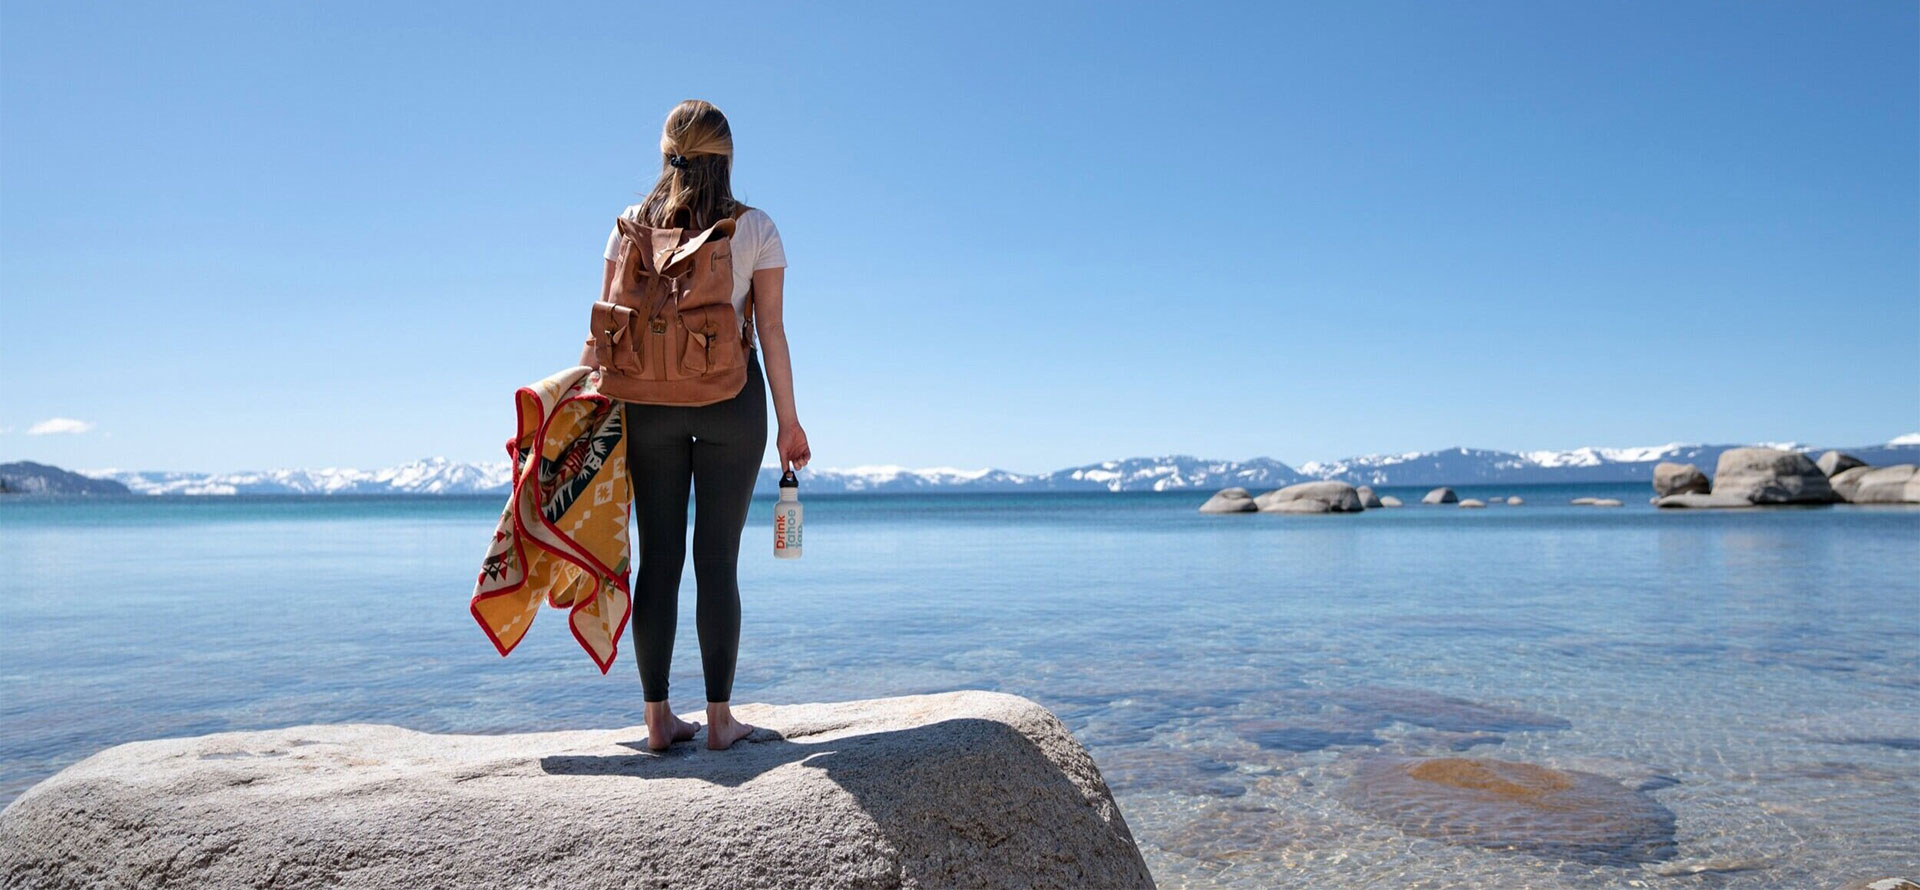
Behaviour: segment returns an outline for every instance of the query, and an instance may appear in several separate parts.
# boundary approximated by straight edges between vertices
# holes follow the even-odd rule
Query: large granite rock
[[[1387,496],[1381,496],[1379,499],[1381,506],[1387,508],[1395,508],[1403,506],[1403,502],[1396,497],[1389,495]]]
[[[1712,495],[1743,498],[1755,504],[1831,503],[1840,500],[1827,478],[1804,454],[1776,449],[1751,447],[1730,449],[1719,457],[1712,484]]]
[[[1153,887],[1153,883],[1128,828],[1088,753],[1053,714],[1030,700],[1002,693],[963,691],[841,703],[736,708],[759,731],[726,751],[705,750],[703,736],[656,754],[646,750],[644,726],[504,735],[440,735],[377,724],[316,725],[127,743],[100,751],[31,788],[0,814],[0,885],[38,887],[564,887],[574,890],[639,887]]]
[[[1265,493],[1254,499],[1261,512],[1301,512],[1312,513],[1335,512],[1359,512],[1365,509],[1355,487],[1349,483],[1336,481],[1317,481],[1300,483]]]
[[[1432,490],[1422,498],[1422,503],[1431,505],[1437,504],[1458,503],[1458,495],[1449,487],[1439,487]]]
[[[1383,503],[1372,487],[1364,485],[1356,487],[1356,493],[1360,500],[1362,507],[1370,509],[1383,507]]]
[[[1467,498],[1457,502],[1458,507],[1465,508],[1483,508],[1487,506],[1487,503],[1481,500],[1472,498]]]
[[[1257,510],[1257,505],[1247,489],[1240,487],[1231,487],[1219,491],[1205,502],[1198,510],[1204,514],[1216,514],[1250,512]]]
[[[1708,477],[1695,465],[1670,462],[1660,462],[1654,467],[1652,485],[1657,497],[1686,493],[1707,494],[1711,488]]]
[[[1843,499],[1854,503],[1871,504],[1920,503],[1920,474],[1912,463],[1882,467],[1859,466],[1843,470],[1833,476],[1830,481],[1836,491]]]
[[[1816,467],[1825,475],[1830,478],[1838,473],[1851,468],[1867,466],[1866,462],[1853,455],[1835,450],[1830,450],[1823,453],[1815,462]]]

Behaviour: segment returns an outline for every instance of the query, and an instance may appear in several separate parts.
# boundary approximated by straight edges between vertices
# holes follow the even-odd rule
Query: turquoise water
[[[769,502],[757,502],[742,549],[743,639],[734,700],[789,703],[973,688],[1018,692],[1054,709],[1096,756],[1161,887],[1832,887],[1856,878],[1920,872],[1920,510],[1844,507],[1732,512],[1656,513],[1639,486],[1460,488],[1462,496],[1522,494],[1525,507],[1409,507],[1350,516],[1197,515],[1204,493],[808,497],[806,558],[772,559]],[[639,724],[642,699],[628,639],[605,677],[566,632],[563,611],[544,610],[523,645],[502,660],[467,613],[468,595],[501,503],[498,497],[0,500],[0,803],[86,754],[126,740],[317,722],[377,721],[434,731],[497,732]],[[1517,842],[1495,849],[1365,804],[1355,770],[1382,754],[1490,757],[1605,775],[1671,814],[1669,843],[1649,856],[1573,856],[1555,848],[1554,826],[1512,823]],[[701,696],[690,570],[684,585],[673,687],[676,710],[698,710]],[[1574,495],[1619,496],[1624,508],[1567,507]]]

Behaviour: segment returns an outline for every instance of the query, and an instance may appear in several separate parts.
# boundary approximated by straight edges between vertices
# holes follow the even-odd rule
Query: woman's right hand
[[[776,442],[778,452],[781,458],[783,471],[803,468],[811,458],[810,450],[804,428],[796,421],[790,424],[784,423],[779,426]]]

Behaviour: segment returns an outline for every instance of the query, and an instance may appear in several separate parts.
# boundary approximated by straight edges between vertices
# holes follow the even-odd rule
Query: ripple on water
[[[1454,843],[1611,865],[1654,862],[1671,857],[1676,849],[1673,813],[1645,792],[1635,791],[1605,776],[1585,772],[1557,770],[1528,763],[1474,758],[1407,758],[1378,756],[1361,763],[1340,792],[1347,804],[1408,833]]]

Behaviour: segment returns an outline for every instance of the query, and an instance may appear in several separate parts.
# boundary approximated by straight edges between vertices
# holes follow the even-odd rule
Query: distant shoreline
[[[911,468],[890,465],[800,470],[801,489],[808,494],[1079,491],[1108,492],[1159,490],[1210,492],[1229,487],[1276,488],[1307,481],[1337,481],[1378,487],[1650,483],[1656,466],[1663,461],[1712,467],[1721,453],[1742,445],[1671,444],[1641,448],[1580,448],[1563,451],[1512,452],[1461,447],[1433,451],[1361,456],[1331,462],[1309,461],[1296,467],[1268,457],[1226,461],[1180,454],[1119,459],[1030,474],[995,469]],[[30,490],[112,493],[122,490],[141,495],[256,496],[265,494],[362,495],[505,495],[510,484],[508,462],[460,463],[439,457],[381,469],[284,469],[227,473],[104,469],[74,471],[30,462],[0,463],[0,485]],[[1838,448],[1875,466],[1920,462],[1920,434],[1909,434],[1883,444]],[[755,487],[756,495],[773,491],[780,473],[779,466],[762,466]],[[1790,443],[1776,447],[1813,454],[1826,448]]]

